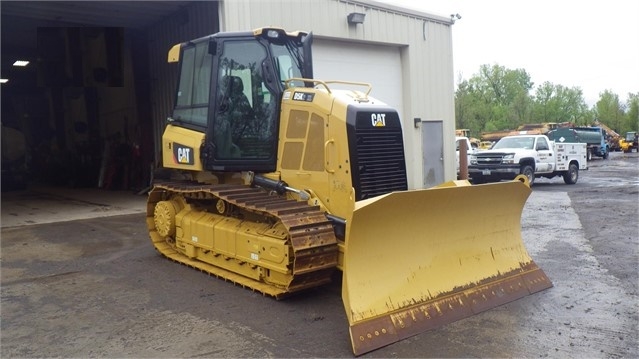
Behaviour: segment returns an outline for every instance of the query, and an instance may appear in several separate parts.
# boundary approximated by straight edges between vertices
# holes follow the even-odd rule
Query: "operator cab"
[[[241,171],[245,170],[269,172],[275,170],[276,164],[280,104],[285,80],[292,78],[312,78],[311,50],[312,34],[300,32],[290,33],[274,28],[264,28],[249,32],[237,32],[212,35],[179,45],[179,83],[173,115],[169,120],[172,124],[204,132],[205,140],[201,149],[201,159],[206,171]],[[301,81],[298,86],[305,86]]]

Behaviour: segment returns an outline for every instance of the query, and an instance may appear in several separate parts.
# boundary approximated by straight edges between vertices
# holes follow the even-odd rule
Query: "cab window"
[[[203,42],[193,46],[183,49],[181,66],[176,104],[173,114],[173,118],[183,123],[191,124],[204,127],[207,123],[211,75],[212,57],[208,52],[208,42]]]
[[[549,147],[547,142],[545,138],[542,137],[538,138],[536,149],[537,150],[549,150]]]

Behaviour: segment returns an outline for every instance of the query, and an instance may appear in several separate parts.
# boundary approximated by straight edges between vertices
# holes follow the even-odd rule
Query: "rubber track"
[[[276,298],[281,298],[289,294],[328,283],[337,265],[338,257],[337,242],[332,225],[318,206],[311,206],[306,203],[270,194],[261,189],[240,185],[209,185],[191,182],[163,182],[155,184],[149,195],[147,206],[147,226],[155,248],[163,255],[170,259],[251,289]],[[180,195],[188,199],[210,200],[213,209],[217,200],[221,199],[239,208],[264,216],[264,221],[272,220],[280,221],[288,231],[289,244],[292,248],[294,258],[291,270],[294,277],[289,285],[285,288],[254,280],[211,264],[189,258],[178,251],[157,233],[153,219],[155,206],[160,201],[168,199],[175,195]]]

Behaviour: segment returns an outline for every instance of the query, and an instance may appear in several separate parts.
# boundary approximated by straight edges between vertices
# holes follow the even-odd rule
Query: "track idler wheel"
[[[172,199],[172,200],[161,201],[156,204],[154,211],[154,215],[153,219],[155,224],[156,229],[159,235],[163,237],[172,237],[175,235],[176,227],[176,215],[184,207],[183,200]]]

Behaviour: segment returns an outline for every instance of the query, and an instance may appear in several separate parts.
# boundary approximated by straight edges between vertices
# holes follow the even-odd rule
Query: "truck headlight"
[[[502,163],[505,164],[514,164],[514,154],[507,154],[502,157]]]
[[[470,164],[472,165],[476,165],[478,164],[477,159],[478,158],[474,155],[471,155],[470,158]]]

